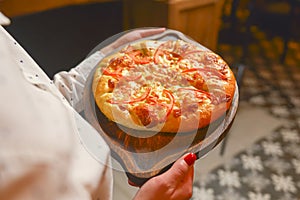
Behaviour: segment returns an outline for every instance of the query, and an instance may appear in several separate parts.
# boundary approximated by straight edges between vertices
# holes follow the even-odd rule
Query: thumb
[[[164,28],[156,28],[150,29],[140,30],[140,35],[141,37],[145,37],[161,33],[165,31],[167,29],[163,27]]]
[[[177,160],[173,165],[166,173],[166,177],[167,177],[174,180],[175,179],[181,180],[185,178],[187,174],[189,174],[194,163],[197,158],[197,156],[193,153],[188,153]]]

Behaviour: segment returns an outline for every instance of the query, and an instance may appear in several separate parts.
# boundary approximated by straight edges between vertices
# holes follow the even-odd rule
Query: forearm
[[[83,94],[86,81],[89,75],[92,70],[96,65],[103,57],[104,56],[101,52],[97,51],[74,68],[73,68],[69,71],[63,71],[58,73],[54,76],[54,80],[53,80],[56,86],[63,95],[71,105],[71,106],[75,108],[76,111],[81,112],[83,108],[82,101]]]

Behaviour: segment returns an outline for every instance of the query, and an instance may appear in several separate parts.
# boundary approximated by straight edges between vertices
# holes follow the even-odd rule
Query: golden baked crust
[[[180,132],[186,132],[205,127],[219,118],[225,115],[231,104],[235,92],[236,82],[232,72],[226,63],[221,57],[210,51],[202,49],[194,45],[181,40],[173,41],[156,41],[146,40],[134,43],[115,53],[104,58],[99,64],[95,72],[92,86],[95,100],[102,113],[109,119],[124,126],[132,129],[173,133]]]

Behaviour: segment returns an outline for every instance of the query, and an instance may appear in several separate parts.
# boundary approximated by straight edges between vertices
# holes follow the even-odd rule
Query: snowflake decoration
[[[276,157],[274,158],[270,158],[269,160],[265,161],[265,165],[274,171],[279,174],[282,174],[287,171],[291,168],[291,164],[283,160],[279,159]]]
[[[283,129],[285,130],[281,130],[281,132],[280,132],[284,141],[287,142],[289,142],[296,143],[300,141],[299,133],[295,130],[291,130]]]
[[[296,188],[293,181],[291,176],[285,176],[272,174],[271,178],[275,187],[276,192],[277,191],[290,192],[294,193],[296,192]]]
[[[214,190],[210,188],[206,188],[208,189],[201,187],[202,188],[194,187],[193,189],[193,193],[192,200],[214,200]]]
[[[204,186],[217,179],[216,175],[213,173],[207,173],[209,174],[200,175],[202,176],[198,177],[197,178],[198,181],[194,183],[199,185],[201,186]]]
[[[291,155],[295,156],[295,157],[300,159],[300,148],[299,144],[293,143],[289,145],[288,145],[285,150],[287,150],[285,151],[291,154]]]
[[[224,168],[227,170],[229,170],[235,167],[236,166],[241,164],[241,162],[239,158],[234,158],[236,157],[233,158],[229,160],[224,163]]]
[[[261,106],[266,104],[266,102],[263,96],[259,95],[260,96],[255,96],[250,99],[250,103],[252,103],[256,105],[260,105]]]
[[[247,77],[243,82],[246,89],[242,91],[243,101],[251,106],[260,107],[264,107],[273,116],[281,120],[281,124],[274,129],[268,134],[253,144],[248,149],[247,147],[233,157],[223,162],[222,165],[214,169],[211,173],[215,175],[215,179],[203,185],[196,185],[198,190],[196,198],[206,200],[275,200],[293,200],[300,199],[300,133],[298,128],[300,127],[300,91],[296,84],[300,81],[299,67],[297,63],[300,59],[300,44],[294,42],[291,44],[298,45],[292,49],[294,53],[294,59],[289,59],[286,65],[266,61],[263,57],[258,56],[250,61],[255,65],[255,70],[250,69],[246,71]],[[282,42],[277,37],[277,40],[265,41],[256,45],[250,46],[250,52],[260,51],[259,48],[265,50],[273,46],[278,47],[282,47]],[[257,29],[254,29],[254,37],[267,38],[266,34]],[[236,49],[232,52],[228,45],[226,46],[227,55],[238,54],[240,49]],[[280,52],[278,50],[264,54],[268,58],[275,57]],[[289,66],[289,73],[286,73],[285,67]],[[236,158],[239,162],[232,161]],[[272,41],[272,45],[268,44]],[[272,64],[272,68],[268,67]]]
[[[278,140],[279,136],[277,132],[273,132],[273,134],[270,134],[266,136],[266,140],[268,140],[268,142],[272,142],[273,141]]]
[[[286,121],[282,121],[282,126],[288,129],[293,129],[296,125],[295,126],[295,121],[291,121],[287,120]]]
[[[230,200],[228,199],[233,200],[244,200],[246,199],[242,196],[241,195],[241,194],[231,188],[226,190],[225,190],[219,195],[217,195],[217,200]]]
[[[262,171],[263,167],[261,160],[259,156],[243,155],[241,157],[243,163],[243,167],[244,169],[253,170]]]
[[[270,200],[271,198],[270,194],[265,194],[259,193],[249,192],[248,194],[249,200]]]
[[[272,143],[274,142],[268,142],[264,141],[263,143],[262,141],[262,144],[264,151],[266,155],[277,156],[282,156],[283,154],[283,152],[279,143],[278,142]]]
[[[275,99],[271,98],[270,97],[269,102],[273,105],[280,105],[284,103],[284,102],[285,101],[280,98],[273,98]],[[275,112],[274,114],[276,114]]]
[[[243,182],[254,189],[256,191],[260,191],[264,190],[264,188],[268,187],[269,184],[270,186],[270,180],[261,175],[255,172],[247,175],[243,178],[242,179]]]
[[[300,174],[300,160],[294,159],[292,159],[292,163],[296,173],[299,174]]]
[[[280,106],[275,106],[271,108],[271,112],[275,115],[283,117],[285,117],[289,116],[289,110],[287,108]]]
[[[278,197],[278,200],[296,200],[294,196],[293,196],[289,193],[283,193],[282,196]],[[297,200],[299,200],[298,198]]]
[[[220,185],[223,186],[234,187],[239,188],[241,186],[240,181],[239,175],[237,171],[232,171],[232,172],[230,171],[218,170],[218,173],[220,181]]]
[[[270,93],[268,97],[268,99],[271,103],[279,105],[284,102],[278,91],[274,91]]]
[[[251,148],[247,148],[246,151],[246,153],[250,154],[254,154],[262,150],[262,148],[258,143],[257,145],[256,143],[252,145]]]

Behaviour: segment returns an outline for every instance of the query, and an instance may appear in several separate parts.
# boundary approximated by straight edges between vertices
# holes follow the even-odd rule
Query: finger
[[[187,200],[191,198],[193,193],[193,188],[194,170],[194,166],[192,165],[190,166],[189,167],[188,171],[185,175],[182,181],[180,182],[178,182],[177,188],[174,193],[174,197],[175,196],[179,199],[187,199]]]
[[[170,179],[170,181],[175,180],[179,180],[183,181],[187,175],[190,175],[192,180],[193,178],[191,171],[193,172],[193,165],[195,161],[197,158],[195,154],[194,153],[190,153],[185,155],[176,161],[173,165],[166,173],[166,177]]]
[[[188,172],[187,171],[185,178],[184,176],[184,181],[181,183],[185,186],[183,187],[192,188],[193,184],[194,176],[194,166],[190,166]]]
[[[197,157],[194,153],[190,153],[186,155],[183,157],[183,158],[186,163],[190,166],[193,165],[197,158]]]
[[[167,29],[165,28],[156,28],[152,29],[148,29],[142,30],[140,31],[140,35],[141,37],[145,37],[157,34],[159,34],[165,31]]]

